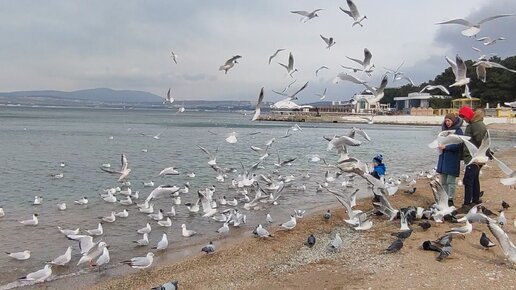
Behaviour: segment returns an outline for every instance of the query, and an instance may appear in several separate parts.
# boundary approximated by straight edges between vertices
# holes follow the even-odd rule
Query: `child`
[[[385,175],[386,169],[386,167],[384,163],[382,163],[383,159],[383,155],[379,154],[377,154],[373,159],[373,170],[371,173],[372,176],[378,179],[383,180]]]

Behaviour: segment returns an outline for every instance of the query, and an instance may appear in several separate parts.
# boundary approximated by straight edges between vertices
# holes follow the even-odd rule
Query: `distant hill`
[[[53,104],[60,99],[69,104],[70,101],[92,103],[155,103],[162,102],[164,98],[148,92],[132,90],[115,90],[107,88],[96,88],[94,89],[86,89],[69,92],[53,90],[31,91],[26,91],[6,92],[0,93],[0,101],[4,102],[8,101],[13,102],[19,102],[25,100],[35,101],[39,103],[51,100]]]

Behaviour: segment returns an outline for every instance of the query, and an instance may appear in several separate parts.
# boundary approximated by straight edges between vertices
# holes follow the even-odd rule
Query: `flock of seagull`
[[[423,249],[440,252],[437,259],[442,261],[452,253],[451,239],[456,235],[465,236],[472,232],[472,223],[485,223],[512,264],[516,262],[516,248],[503,229],[507,222],[503,212],[496,218],[490,216],[485,206],[475,206],[462,218],[456,215],[456,209],[448,204],[448,198],[439,181],[435,171],[421,172],[413,176],[405,175],[398,178],[376,179],[371,174],[370,165],[350,155],[348,147],[360,146],[371,139],[364,130],[354,127],[341,135],[323,136],[327,143],[327,150],[336,152],[336,161],[332,163],[322,160],[327,168],[324,179],[317,181],[317,192],[327,192],[333,195],[346,210],[348,217],[345,222],[358,231],[368,231],[373,225],[373,216],[380,215],[390,220],[400,219],[400,232],[395,233],[396,239],[386,251],[395,252],[403,248],[403,240],[409,237],[412,231],[411,226],[418,219],[423,230],[431,226],[429,220],[439,223],[449,220],[466,223],[463,227],[452,228],[437,242],[424,242]],[[151,266],[157,253],[168,250],[169,244],[167,234],[154,246],[150,245],[149,234],[155,227],[162,228],[171,227],[176,213],[174,205],[166,212],[157,206],[160,201],[172,199],[175,206],[184,205],[190,214],[199,215],[207,219],[212,219],[223,224],[215,231],[220,235],[228,234],[231,227],[240,227],[247,223],[247,215],[254,211],[267,211],[284,200],[284,190],[303,191],[307,186],[295,184],[297,179],[307,180],[311,178],[309,173],[299,176],[281,174],[281,170],[294,165],[296,158],[281,159],[278,152],[270,172],[265,166],[275,142],[303,130],[296,124],[283,135],[270,140],[262,147],[250,146],[256,154],[256,163],[247,168],[241,162],[238,167],[222,167],[217,160],[218,150],[197,146],[207,157],[207,164],[213,171],[213,180],[221,184],[228,185],[228,189],[212,186],[197,190],[194,202],[182,203],[181,197],[191,194],[191,184],[185,183],[183,187],[167,184],[156,186],[140,204],[136,202],[140,197],[138,191],[132,192],[130,180],[131,170],[126,154],[121,154],[121,168],[114,170],[108,163],[100,167],[101,172],[112,174],[121,185],[105,190],[98,198],[111,205],[137,206],[140,216],[149,219],[144,228],[134,229],[142,237],[134,242],[138,247],[152,247],[146,255],[122,261],[134,269],[144,269]],[[114,223],[121,218],[128,218],[128,210],[118,211],[114,209],[110,214],[101,218],[96,228],[86,230],[56,228],[68,239],[77,243],[79,251],[77,265],[88,265],[100,269],[107,266],[111,260],[108,242],[99,238],[105,234],[103,224]],[[393,207],[388,198],[403,189],[409,194],[414,193],[417,178],[428,178],[436,203],[427,209],[416,205],[399,209]],[[457,136],[451,131],[443,131],[428,147],[433,148],[443,145],[464,143],[473,155],[473,162],[484,164],[490,161],[485,154],[490,145],[489,133],[484,139],[480,148],[476,148],[466,136]],[[74,257],[74,246],[69,246],[64,253],[49,262],[40,270],[28,274],[20,280],[37,283],[47,281],[52,275],[52,267],[66,267]],[[384,76],[378,88],[371,86],[356,76],[341,72],[335,79],[363,85],[371,94],[361,97],[371,104],[376,104],[382,99],[389,77]],[[358,190],[355,183],[356,178],[363,179],[374,196],[373,211],[365,212],[354,209]],[[360,67],[342,67],[369,76],[375,71],[370,50],[365,47],[363,59],[347,57]],[[457,54],[455,61],[446,58],[456,77],[454,86],[464,87],[468,92],[465,64]],[[484,22],[513,15],[505,14],[487,18],[477,23],[457,19],[439,23],[466,25],[463,35],[474,36],[480,32],[480,25]],[[269,227],[276,222],[269,213],[264,216],[264,222],[255,226],[253,233],[260,238],[272,238]],[[353,19],[352,26],[362,26],[367,17],[361,15],[352,0],[346,0],[349,10],[339,9]],[[294,82],[278,94],[288,97],[272,105],[278,108],[291,105],[301,91],[307,87],[308,81],[293,94],[285,93]],[[305,215],[305,210],[297,209],[279,227],[287,231],[295,229],[298,222]],[[493,158],[507,176],[500,181],[505,185],[514,186],[516,182],[515,172],[500,160]],[[485,69],[494,67],[508,69],[489,61],[484,57],[475,64],[479,79],[486,81]],[[317,16],[322,9],[311,11],[290,11],[303,17],[300,21],[307,22]],[[242,56],[236,54],[219,67],[226,75]],[[296,71],[293,55],[290,51],[287,64],[279,63],[291,77]],[[13,260],[30,260],[30,250],[8,254]],[[338,232],[327,246],[336,251],[342,247],[342,240]],[[25,227],[37,226],[41,217],[34,213],[31,219],[19,221]],[[253,121],[259,118],[265,90],[261,88]],[[400,71],[401,64],[396,70],[388,70],[395,80],[411,80]],[[159,172],[160,176],[183,175],[174,167],[168,167]],[[193,237],[197,232],[181,224],[183,238]],[[320,35],[328,50],[336,44],[333,38]],[[200,250],[209,255],[216,251],[216,246],[211,242]],[[484,37],[478,39],[488,46],[503,38],[492,39]],[[228,144],[238,143],[237,134],[232,133],[225,140]],[[495,245],[483,234],[481,241],[482,246],[491,247]],[[446,88],[441,85],[429,85],[422,90],[440,89],[447,94]],[[305,243],[312,247],[316,242],[316,236],[310,235]],[[86,196],[73,202],[79,205],[87,205],[89,201]],[[32,203],[36,206],[42,204],[43,198],[37,195]],[[268,59],[269,63],[285,49],[279,49]],[[156,289],[175,289],[178,282],[168,282],[169,287]],[[169,89],[164,103],[174,102]],[[62,202],[57,205],[57,210],[66,211],[66,203]],[[332,219],[331,212],[327,210],[322,218]],[[178,55],[172,52],[171,58],[177,64]],[[183,173],[191,178],[195,178],[195,172]],[[0,220],[7,214],[0,207]],[[313,156],[311,162],[319,162],[321,158]],[[147,182],[143,186],[154,187],[154,182]],[[322,65],[315,74],[328,67]],[[322,100],[326,94],[326,89],[321,96]],[[159,140],[159,134],[152,138]]]

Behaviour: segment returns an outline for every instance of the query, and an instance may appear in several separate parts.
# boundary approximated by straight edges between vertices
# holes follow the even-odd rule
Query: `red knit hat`
[[[465,119],[466,121],[470,121],[473,117],[475,113],[474,112],[472,108],[468,106],[463,106],[459,111],[459,116]]]

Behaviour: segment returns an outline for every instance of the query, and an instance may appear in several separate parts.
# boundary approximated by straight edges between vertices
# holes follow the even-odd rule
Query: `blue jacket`
[[[445,148],[439,156],[437,167],[437,172],[455,176],[458,177],[460,173],[460,162],[462,154],[462,144],[449,144]],[[446,130],[451,130],[455,129],[455,134],[459,135],[463,135],[463,132],[461,128],[463,121],[461,118],[457,117],[455,121],[450,128],[446,128],[444,122],[442,126],[443,131]]]
[[[380,179],[380,177],[385,175],[386,170],[386,166],[382,163],[381,163],[375,166],[374,165],[373,172],[370,174],[374,177],[378,179]]]

